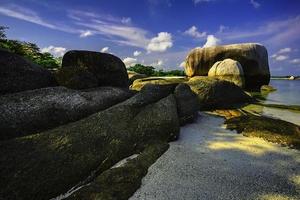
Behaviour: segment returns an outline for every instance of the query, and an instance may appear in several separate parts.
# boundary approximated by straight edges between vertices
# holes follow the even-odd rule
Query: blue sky
[[[300,75],[300,0],[294,0],[154,0],[55,0],[0,0],[0,24],[10,28],[7,32],[8,38],[34,42],[44,51],[48,51],[56,56],[62,55],[66,51],[73,49],[82,49],[112,53],[120,57],[126,64],[141,63],[154,66],[158,69],[183,69],[179,66],[192,48],[217,45],[248,42],[257,42],[266,46],[269,54],[269,62],[272,75],[286,75],[291,74]]]

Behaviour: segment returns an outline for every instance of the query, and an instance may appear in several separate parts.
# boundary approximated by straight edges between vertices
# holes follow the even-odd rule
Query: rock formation
[[[224,59],[226,60],[216,62],[209,71],[208,74],[209,77],[214,77],[219,79],[226,80],[233,83],[242,88],[244,88],[245,85],[243,68],[239,62],[231,59]]]
[[[87,91],[80,91],[68,89],[64,87],[54,87],[50,88],[44,88],[0,96],[0,131],[1,129],[0,140],[8,139],[36,133],[51,128],[53,128],[66,123],[78,120],[91,114],[98,112],[129,98],[132,94],[129,90],[112,87],[102,87]]]
[[[66,53],[63,58],[62,63],[62,67],[56,75],[58,81],[60,85],[68,87],[74,89],[84,89],[96,87],[107,86],[124,87],[128,87],[129,84],[128,77],[125,65],[122,60],[115,56],[110,54],[97,52],[73,50]]]
[[[22,91],[35,89],[47,87],[56,86],[57,84],[53,75],[47,70],[31,62],[16,54],[0,49],[0,95],[5,94],[18,92]]]
[[[196,48],[191,51],[186,58],[186,62],[185,71],[188,77],[199,76],[204,76],[208,75],[209,70],[216,62],[221,61],[227,58],[230,58],[239,62],[242,66],[244,72],[245,78],[245,85],[246,89],[255,90],[259,90],[262,85],[268,85],[270,78],[270,74],[268,62],[268,55],[267,51],[265,47],[259,44],[251,43],[246,43],[242,44],[238,44],[219,46],[203,48]]]

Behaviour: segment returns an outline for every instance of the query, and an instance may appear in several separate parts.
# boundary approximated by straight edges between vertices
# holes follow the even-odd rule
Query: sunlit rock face
[[[244,72],[245,78],[245,85],[246,89],[254,90],[258,89],[263,85],[267,85],[270,80],[270,74],[268,60],[268,55],[267,51],[265,47],[259,44],[253,43],[245,43],[241,44],[236,44],[203,48],[196,48],[191,51],[188,55],[186,59],[185,73],[190,77],[195,76],[207,76],[210,69],[216,62],[221,61],[227,58],[230,58],[239,62],[242,66]]]
[[[242,88],[244,88],[245,85],[243,68],[239,62],[231,59],[224,59],[226,60],[216,62],[209,71],[208,74],[209,77],[215,77],[219,79],[226,80],[232,82],[238,86]]]

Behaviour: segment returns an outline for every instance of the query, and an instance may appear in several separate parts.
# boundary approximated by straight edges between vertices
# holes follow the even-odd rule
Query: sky
[[[55,56],[62,56],[67,50],[79,49],[110,53],[120,57],[127,66],[139,63],[146,65],[151,65],[158,69],[182,69],[182,63],[190,50],[196,47],[205,47],[238,43],[253,42],[263,44],[268,50],[270,70],[272,75],[300,75],[300,0],[294,0],[71,0],[0,0],[0,25],[10,27],[7,31],[7,38],[36,43],[43,52],[49,52]]]

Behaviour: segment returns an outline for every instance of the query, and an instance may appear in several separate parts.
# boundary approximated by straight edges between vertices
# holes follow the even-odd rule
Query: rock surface
[[[245,76],[245,85],[247,89],[259,90],[262,85],[267,85],[270,80],[270,74],[268,60],[268,55],[267,51],[265,47],[259,44],[251,43],[245,43],[243,44],[237,44],[220,46],[203,48],[196,48],[191,51],[188,55],[186,59],[185,73],[190,77],[195,76],[206,76],[209,70],[215,62],[221,61],[227,58],[230,58],[239,62],[242,66]]]
[[[134,81],[138,79],[147,78],[147,75],[143,74],[141,74],[131,71],[127,71],[129,79],[129,84],[131,85]]]
[[[193,91],[198,97],[199,102],[202,110],[205,110],[221,108],[232,108],[235,104],[248,103],[254,100],[248,95],[238,86],[230,82],[213,78],[201,77],[196,76],[190,79],[187,84],[190,86]]]
[[[20,56],[5,50],[0,50],[0,95],[5,94],[18,92],[28,90],[36,89],[45,87],[56,86],[57,84],[53,75],[48,70],[44,69],[37,65],[27,60]]]
[[[189,79],[181,78],[149,78],[136,80],[131,87],[133,89],[139,90],[145,86],[150,83],[160,85],[176,85],[180,83],[184,83],[190,86],[191,90],[197,95],[198,101],[200,105],[200,109],[205,110],[210,109],[223,108],[227,108],[231,107],[235,104],[246,103],[254,100],[248,95],[238,86],[230,82],[223,80],[216,79],[216,78],[200,76],[196,76]]]
[[[72,123],[67,124],[45,132],[41,133],[0,142],[0,199],[50,199],[64,193],[81,181],[87,178],[94,169],[96,174],[108,169],[120,160],[143,150],[145,146],[156,141],[166,142],[174,140],[179,135],[179,122],[177,112],[176,101],[173,95],[169,95],[164,92],[159,92],[156,86],[147,86],[144,90],[127,100],[121,103],[83,119]]]
[[[74,89],[82,89],[103,86],[128,87],[129,83],[128,76],[125,65],[122,60],[115,56],[110,54],[97,52],[73,50],[66,53],[63,58],[62,63],[62,67],[56,75],[56,77],[60,85],[68,87]]]
[[[0,140],[8,139],[36,133],[70,122],[75,121],[94,113],[105,109],[113,105],[125,100],[133,95],[129,90],[111,87],[106,87],[98,88],[88,91],[79,91],[68,89],[64,87],[54,87],[50,88],[44,88],[6,95],[0,97],[0,131],[1,129]]]
[[[182,83],[177,85],[174,91],[174,95],[176,99],[177,105],[177,110],[181,126],[189,122],[193,122],[193,120],[197,117],[199,109],[200,109],[200,105],[198,101],[197,96],[190,88],[187,84]]]
[[[209,78],[210,77],[214,77],[222,80],[226,80],[233,83],[242,88],[246,87],[245,86],[244,74],[243,69],[240,63],[237,61],[230,59],[224,59],[226,60],[216,62],[210,69],[208,73]]]

